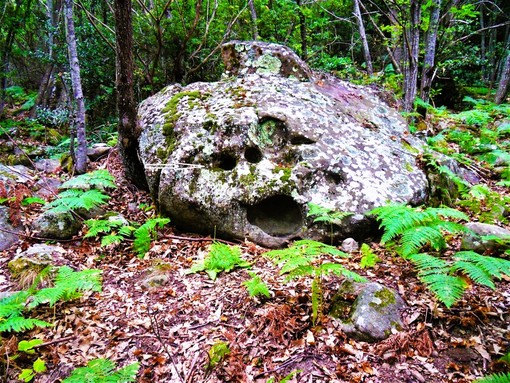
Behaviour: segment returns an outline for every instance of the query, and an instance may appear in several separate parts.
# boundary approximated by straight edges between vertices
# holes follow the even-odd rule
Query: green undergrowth
[[[384,231],[381,241],[383,245],[396,249],[397,254],[412,262],[416,268],[418,277],[432,292],[439,301],[449,308],[455,304],[463,295],[468,286],[464,276],[468,277],[475,283],[493,289],[497,289],[493,279],[500,279],[505,275],[510,276],[510,261],[503,259],[479,254],[473,251],[460,251],[447,256],[448,242],[453,240],[454,235],[464,233],[468,231],[460,222],[469,218],[463,213],[451,208],[414,208],[404,205],[392,204],[371,210],[371,214],[375,215]]]
[[[323,257],[327,255],[334,257],[346,258],[350,255],[343,252],[332,246],[319,242],[311,240],[302,240],[294,242],[288,249],[272,250],[263,254],[269,258],[277,265],[281,267],[280,272],[281,275],[286,275],[285,281],[300,278],[311,278],[312,320],[313,325],[317,324],[321,321],[323,313],[323,279],[324,275],[331,273],[351,279],[358,282],[366,282],[365,278],[349,270],[339,263],[331,262],[324,262]]]

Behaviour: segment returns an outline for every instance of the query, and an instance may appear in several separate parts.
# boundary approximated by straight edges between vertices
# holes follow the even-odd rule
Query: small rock
[[[52,174],[56,173],[57,171],[60,167],[60,161],[55,159],[43,159],[36,162],[35,165],[36,170],[41,171],[45,173]]]
[[[40,237],[51,239],[69,239],[78,233],[81,227],[81,222],[74,217],[71,213],[57,213],[46,211],[39,216],[32,224],[32,229],[37,232]]]
[[[23,165],[15,165],[9,166],[0,164],[0,181],[11,181],[19,183],[25,183],[29,181],[33,180],[32,171],[27,167]]]
[[[363,286],[351,307],[350,313],[347,320],[341,323],[342,330],[349,336],[358,340],[370,342],[374,342],[386,339],[393,333],[404,328],[400,313],[405,308],[406,304],[397,292],[378,283],[368,283]],[[353,292],[359,291],[360,284],[353,284]]]
[[[92,147],[87,149],[87,155],[91,161],[95,161],[101,157],[107,154],[108,154],[111,149],[111,147],[104,143],[98,143],[93,145],[92,146]]]
[[[142,287],[146,289],[149,289],[162,286],[166,284],[168,282],[169,278],[167,275],[159,273],[155,273],[157,274],[152,274],[147,277],[142,283]]]
[[[342,242],[341,247],[342,251],[347,252],[353,252],[359,250],[359,245],[357,241],[356,241],[352,238],[347,238]]]
[[[17,235],[18,229],[14,228],[10,223],[8,219],[8,208],[4,206],[0,206],[0,227],[4,230],[0,230],[0,252],[10,247],[19,241],[19,236]]]
[[[57,195],[59,187],[62,183],[59,179],[43,177],[35,184],[36,195],[41,198],[53,197]]]
[[[510,231],[504,228],[494,225],[476,222],[470,222],[465,225],[471,232],[464,233],[461,246],[462,250],[470,250],[482,253],[486,251],[496,251],[504,247],[495,240],[488,240],[481,238],[485,236],[495,236],[504,239],[510,240]]]
[[[14,275],[18,275],[28,269],[36,269],[41,270],[45,267],[54,264],[57,256],[65,254],[65,250],[59,246],[40,244],[35,244],[23,252],[15,256],[8,264],[9,269]]]

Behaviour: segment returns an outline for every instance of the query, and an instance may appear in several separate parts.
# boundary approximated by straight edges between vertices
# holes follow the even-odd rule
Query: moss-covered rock
[[[421,145],[408,134],[406,124],[399,114],[381,101],[374,90],[353,85],[330,76],[314,74],[290,49],[276,44],[236,41],[225,45],[223,51],[227,73],[221,81],[210,83],[194,83],[186,86],[172,85],[144,101],[139,108],[139,122],[142,132],[139,141],[139,153],[146,170],[146,177],[152,194],[163,214],[170,216],[172,222],[183,228],[230,238],[248,239],[267,246],[281,246],[292,238],[301,237],[330,241],[332,234],[335,241],[350,237],[360,240],[372,235],[376,225],[364,213],[389,201],[420,204],[427,198],[427,179],[417,163]],[[307,215],[309,202],[334,210],[354,213],[333,225],[316,223]]]

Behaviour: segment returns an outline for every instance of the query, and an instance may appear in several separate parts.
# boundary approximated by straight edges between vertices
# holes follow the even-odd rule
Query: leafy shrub
[[[86,367],[79,367],[72,371],[71,375],[62,381],[64,383],[120,383],[135,382],[139,367],[139,363],[137,362],[131,364],[125,367],[116,370],[116,364],[112,361],[108,359],[96,359],[88,362]]]
[[[301,240],[293,243],[291,247],[280,250],[272,250],[263,254],[273,260],[277,265],[281,266],[280,275],[287,274],[286,281],[296,278],[305,277],[312,277],[312,322],[315,326],[321,319],[323,306],[322,279],[324,274],[332,273],[352,279],[359,282],[367,281],[364,278],[346,268],[340,264],[328,262],[324,263],[319,260],[319,256],[328,254],[337,257],[349,257],[349,255],[339,250],[335,247],[311,240]]]

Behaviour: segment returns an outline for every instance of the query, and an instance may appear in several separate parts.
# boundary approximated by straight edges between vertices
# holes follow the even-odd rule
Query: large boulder
[[[364,215],[367,211],[390,202],[421,204],[427,197],[427,179],[415,160],[421,146],[408,133],[406,124],[397,112],[379,99],[375,90],[351,84],[330,76],[314,74],[292,51],[279,45],[259,42],[232,42],[225,45],[223,53],[227,70],[221,81],[210,83],[194,83],[187,86],[171,85],[140,104],[138,117],[141,130],[139,141],[139,155],[144,165],[150,190],[162,213],[167,215],[179,226],[185,229],[241,239],[245,238],[266,246],[279,246],[296,237],[330,240],[331,234],[337,240],[349,237],[360,239],[369,235],[375,223]],[[314,223],[313,217],[307,216],[309,203],[352,214],[333,225]]]

